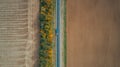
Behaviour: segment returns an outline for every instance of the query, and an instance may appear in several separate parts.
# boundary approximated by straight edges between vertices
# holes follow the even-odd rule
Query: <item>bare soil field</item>
[[[120,0],[67,0],[67,67],[120,67]]]

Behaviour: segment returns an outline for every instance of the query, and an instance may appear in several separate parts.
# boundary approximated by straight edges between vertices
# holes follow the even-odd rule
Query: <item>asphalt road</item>
[[[120,0],[67,0],[67,67],[120,67]]]

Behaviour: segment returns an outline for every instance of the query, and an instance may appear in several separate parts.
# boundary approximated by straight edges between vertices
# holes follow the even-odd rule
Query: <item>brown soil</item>
[[[120,67],[120,40],[120,26],[119,28],[120,22],[120,6],[120,1],[118,0],[67,0],[67,67]]]

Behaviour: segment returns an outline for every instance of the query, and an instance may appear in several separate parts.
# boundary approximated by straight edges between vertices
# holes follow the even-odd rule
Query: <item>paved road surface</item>
[[[67,0],[67,67],[120,67],[120,0]]]

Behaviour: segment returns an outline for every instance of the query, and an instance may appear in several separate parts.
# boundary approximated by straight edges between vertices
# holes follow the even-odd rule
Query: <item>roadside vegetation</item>
[[[39,53],[40,59],[39,57],[40,61],[40,67],[54,67],[55,65],[55,21],[54,14],[55,10],[54,5],[54,0],[40,0],[40,19],[39,17],[40,21],[40,44]]]

